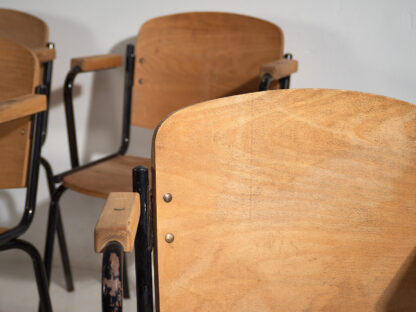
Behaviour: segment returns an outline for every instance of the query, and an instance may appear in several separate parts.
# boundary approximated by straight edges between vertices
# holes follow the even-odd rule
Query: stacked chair
[[[116,55],[105,55],[72,59],[71,68],[65,83],[65,104],[72,169],[53,177],[57,187],[51,202],[45,250],[45,264],[49,277],[52,261],[54,235],[59,217],[59,200],[67,189],[92,196],[105,198],[113,191],[132,191],[131,169],[139,165],[150,168],[150,159],[130,156],[126,156],[130,140],[130,125],[154,129],[158,123],[170,113],[180,108],[203,101],[236,94],[246,93],[269,88],[288,88],[291,74],[297,71],[297,62],[288,54],[284,55],[283,32],[279,27],[266,21],[242,15],[222,13],[199,13],[178,14],[160,17],[148,21],[141,27],[137,36],[136,47],[127,46],[125,66],[125,90],[123,106],[122,136],[119,151],[91,163],[80,165],[78,155],[72,98],[72,89],[76,76],[81,73],[113,68],[121,66],[123,57]]]
[[[56,55],[55,46],[52,42],[49,42],[49,30],[47,24],[42,20],[32,15],[23,12],[7,9],[0,9],[0,38],[7,39],[24,46],[32,51],[35,55],[39,64],[39,80],[44,87],[44,91],[47,97],[47,108],[43,127],[42,144],[45,142],[48,122],[48,115],[50,103],[50,95],[53,65],[53,61]],[[57,222],[58,222],[57,228],[58,238],[61,253],[67,288],[68,292],[73,290],[73,283],[72,276],[61,217],[59,213]],[[45,170],[50,194],[52,195],[55,190],[55,185],[52,180],[53,176],[53,171],[48,161],[42,157],[41,162]]]
[[[103,311],[122,311],[123,253],[136,249],[138,311],[238,311],[414,311],[416,307],[415,295],[416,197],[416,107],[405,102],[381,96],[349,91],[314,89],[296,89],[253,93],[209,101],[178,110],[159,124],[153,139],[151,170],[140,166],[133,170],[133,192],[111,193],[95,230],[95,247],[97,252],[103,252]],[[151,254],[153,249],[154,279],[152,279]]]
[[[33,263],[42,311],[52,311],[48,290],[48,284],[45,270],[39,253],[33,245],[19,238],[23,234],[27,231],[33,219],[35,211],[40,159],[41,146],[44,138],[44,127],[47,106],[46,95],[38,95],[34,93],[46,93],[46,88],[39,85],[39,66],[37,58],[32,51],[14,42],[0,38],[0,147],[1,151],[0,158],[0,188],[26,188],[26,200],[23,214],[19,224],[6,228],[0,228],[0,250],[19,249],[29,254]],[[6,294],[6,289],[1,291]]]

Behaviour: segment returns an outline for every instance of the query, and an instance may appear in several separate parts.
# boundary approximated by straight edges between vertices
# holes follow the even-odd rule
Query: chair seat
[[[69,175],[64,177],[63,182],[65,187],[92,196],[106,198],[110,192],[132,192],[132,169],[139,165],[150,168],[150,159],[131,156],[119,156],[97,164]]]
[[[9,228],[4,228],[0,227],[0,234],[1,234],[7,231],[8,229]]]

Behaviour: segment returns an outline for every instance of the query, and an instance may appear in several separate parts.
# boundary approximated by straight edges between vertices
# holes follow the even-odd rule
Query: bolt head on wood
[[[174,240],[174,235],[171,233],[167,233],[165,236],[165,241],[168,243],[172,243]]]
[[[170,193],[165,193],[163,196],[164,201],[168,203],[172,200],[172,194]]]

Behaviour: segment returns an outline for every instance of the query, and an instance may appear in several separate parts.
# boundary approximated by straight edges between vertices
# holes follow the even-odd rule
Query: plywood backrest
[[[29,159],[30,145],[30,117],[16,120],[0,124],[0,188],[22,187],[26,185],[27,169]],[[30,50],[11,41],[0,39],[0,101],[1,101],[28,94],[33,94],[39,79],[39,66],[35,56]]]
[[[404,102],[380,96],[346,91],[309,89],[273,91],[236,96],[195,105],[176,112],[161,124],[154,139],[154,154],[156,217],[156,266],[160,311],[416,311],[416,107]],[[169,233],[174,235],[173,242],[167,243],[164,236]],[[162,200],[165,193],[173,195],[170,203]]]
[[[49,36],[48,26],[43,21],[36,17],[22,12],[6,9],[0,9],[0,37],[14,41],[31,49],[45,47]]]
[[[145,23],[138,32],[136,47],[136,57],[133,90],[133,104],[132,121],[134,125],[153,129],[168,114],[182,107],[200,102],[225,96],[256,91],[259,80],[259,65],[281,58],[283,53],[283,33],[279,27],[266,21],[242,15],[223,13],[183,13],[155,18]]]

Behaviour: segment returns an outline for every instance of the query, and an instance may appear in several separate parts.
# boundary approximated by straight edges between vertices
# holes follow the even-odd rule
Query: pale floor
[[[37,311],[38,301],[38,294],[31,261],[25,258],[25,254],[21,251],[22,257],[16,257],[16,254],[6,255],[10,252],[2,252],[0,258],[0,312],[12,311],[16,312]],[[75,287],[75,291],[70,293],[65,290],[65,282],[59,262],[53,269],[52,282],[50,292],[54,312],[67,311],[101,311],[100,276],[100,268],[93,270],[81,269],[73,266],[73,271]],[[136,311],[135,289],[134,280],[132,277],[130,280],[131,298],[123,300],[123,305],[124,311]],[[130,273],[134,277],[134,271]]]

